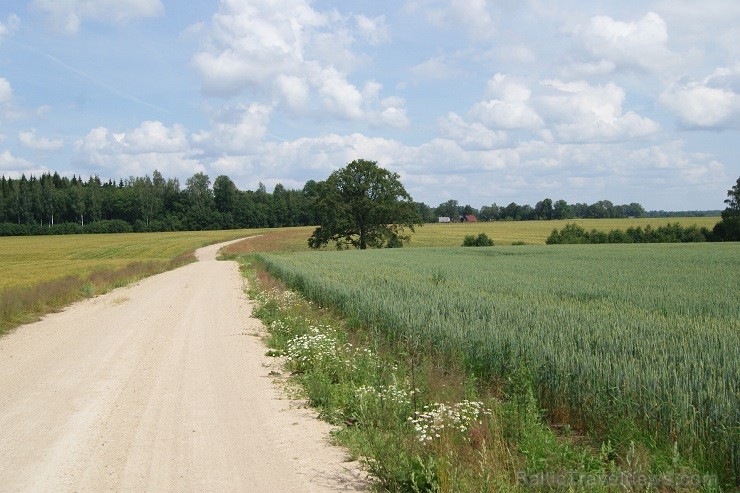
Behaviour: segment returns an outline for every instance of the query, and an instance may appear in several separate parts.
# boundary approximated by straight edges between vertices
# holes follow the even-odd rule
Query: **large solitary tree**
[[[417,208],[399,180],[399,175],[388,171],[378,166],[376,162],[362,159],[353,161],[343,168],[332,173],[327,180],[316,184],[316,208],[321,222],[308,240],[310,248],[319,248],[332,241],[340,248],[351,246],[361,249],[370,247],[397,246],[409,239],[404,233],[406,227],[414,232],[414,227],[421,224],[421,219]]]

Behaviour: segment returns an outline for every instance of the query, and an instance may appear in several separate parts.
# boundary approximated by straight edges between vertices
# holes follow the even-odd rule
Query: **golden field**
[[[710,229],[719,221],[720,217],[690,217],[688,218],[646,218],[624,219],[580,219],[541,221],[455,223],[442,224],[438,223],[425,224],[412,233],[409,247],[452,247],[461,246],[466,235],[476,235],[484,233],[494,240],[496,245],[510,245],[516,242],[522,242],[526,244],[543,244],[553,229],[560,229],[570,223],[576,223],[588,230],[596,229],[607,232],[614,229],[626,229],[630,227],[644,227],[648,225],[654,228],[670,223],[678,223],[684,226],[696,225]],[[311,227],[264,229],[264,235],[230,246],[224,252],[228,254],[236,254],[260,251],[275,251],[292,252],[308,250],[307,240],[315,228]],[[334,244],[329,244],[325,249],[332,250]]]
[[[209,244],[260,234],[262,230],[233,230],[227,231],[76,235],[21,237],[0,237],[0,266],[3,274],[0,278],[0,335],[12,327],[35,320],[41,315],[56,310],[84,297],[90,297],[148,276],[181,266],[193,260],[192,251]]]
[[[560,229],[567,224],[576,223],[589,231],[593,229],[607,232],[614,229],[624,230],[630,227],[644,227],[649,224],[653,228],[670,223],[678,223],[685,227],[695,225],[712,229],[720,219],[719,217],[690,217],[686,218],[644,218],[622,219],[577,219],[542,221],[508,221],[465,223],[454,223],[442,224],[438,223],[426,224],[411,235],[410,247],[430,247],[461,246],[466,235],[477,235],[483,232],[492,239],[496,245],[510,245],[516,242],[522,242],[526,244],[544,244],[546,239],[554,229]]]
[[[208,244],[259,234],[259,230],[234,230],[228,231],[106,234],[15,237],[0,237],[0,264],[2,271],[0,278],[0,292],[18,286],[25,286],[56,278],[72,275],[84,278],[95,271],[121,268],[132,262],[168,261]]]

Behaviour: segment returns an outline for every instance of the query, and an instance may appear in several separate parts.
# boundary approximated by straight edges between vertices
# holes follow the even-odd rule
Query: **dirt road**
[[[243,281],[234,262],[215,262],[218,245],[198,251],[199,262],[80,303],[0,338],[0,491],[167,491],[270,492],[353,491],[364,487],[353,464],[344,462],[346,453],[327,444],[328,427],[289,402],[271,380],[264,346],[255,335],[260,323],[250,317],[251,306],[242,291]]]

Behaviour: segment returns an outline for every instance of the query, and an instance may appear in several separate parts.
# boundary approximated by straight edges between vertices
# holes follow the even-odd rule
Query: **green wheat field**
[[[431,351],[459,355],[479,378],[504,379],[521,364],[530,371],[541,402],[554,421],[571,423],[602,436],[626,434],[620,426],[632,426],[648,440],[663,445],[675,444],[684,455],[737,479],[740,458],[740,244],[671,244],[516,246],[477,248],[438,248],[280,254],[262,256],[271,272],[312,299],[338,308],[345,316],[399,337],[414,339]]]

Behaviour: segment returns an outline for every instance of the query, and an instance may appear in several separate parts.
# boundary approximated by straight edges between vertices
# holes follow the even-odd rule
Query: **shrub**
[[[564,226],[560,232],[555,228],[545,242],[548,244],[561,244],[588,243],[589,233],[582,227],[574,223],[571,223]]]
[[[493,240],[488,237],[485,233],[481,233],[476,237],[473,235],[467,235],[464,239],[462,246],[467,247],[494,246]]]
[[[397,235],[393,233],[387,242],[386,247],[389,248],[399,248],[403,247],[403,242],[401,238]]]

